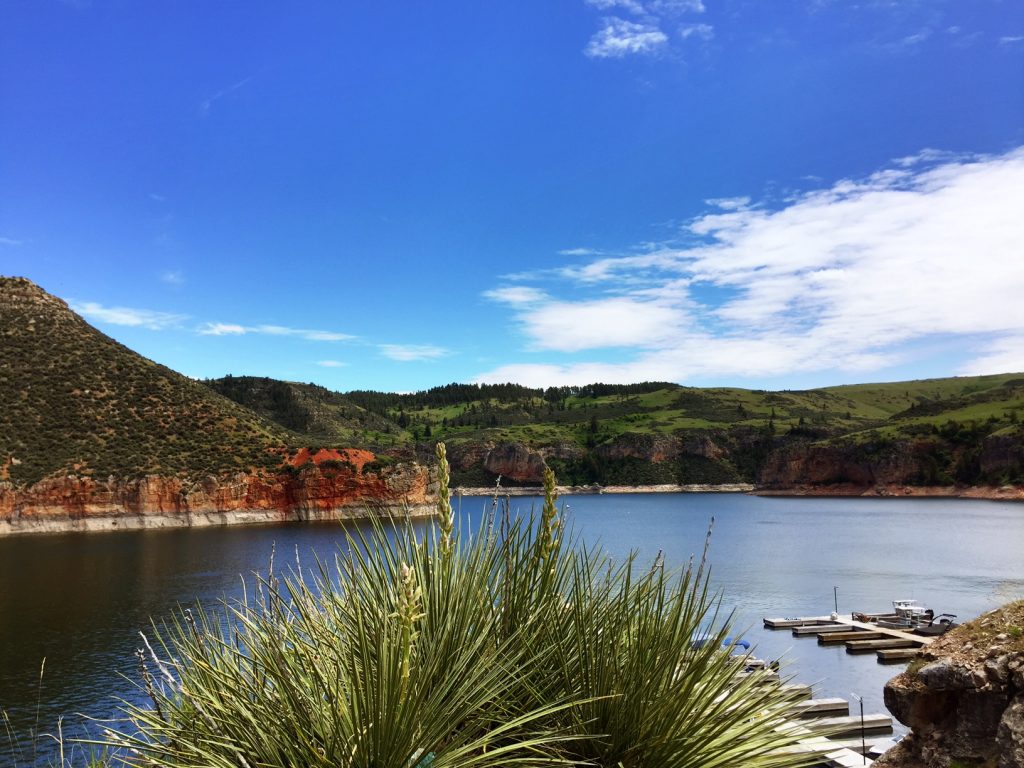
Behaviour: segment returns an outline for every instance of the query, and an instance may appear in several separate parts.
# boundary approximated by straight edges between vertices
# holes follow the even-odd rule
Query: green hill
[[[733,388],[692,388],[664,382],[533,389],[512,384],[494,385],[452,384],[410,394],[362,391],[340,394],[315,386],[246,378],[228,378],[206,383],[216,390],[305,435],[311,442],[338,437],[367,447],[426,452],[430,443],[445,440],[456,456],[480,456],[480,446],[514,445],[540,453],[566,482],[616,484],[663,482],[773,482],[762,475],[772,454],[829,446],[836,457],[871,464],[873,455],[901,446],[918,462],[907,482],[936,484],[1021,482],[1021,417],[1024,410],[1024,375],[1005,374],[774,392]],[[456,483],[490,485],[499,473],[467,460],[453,469]],[[1003,438],[1010,455],[985,466],[980,457],[985,439]]]
[[[0,278],[0,473],[16,483],[30,483],[49,475],[67,473],[104,478],[110,475],[175,474],[194,475],[277,466],[281,461],[281,449],[297,441],[290,431],[218,395],[205,386],[141,356],[94,329],[59,300],[23,278]]]

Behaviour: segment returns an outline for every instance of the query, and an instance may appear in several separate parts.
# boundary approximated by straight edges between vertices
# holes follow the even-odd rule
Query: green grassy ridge
[[[619,388],[601,384],[555,390],[453,384],[418,393],[336,393],[309,385],[287,383],[289,388],[325,405],[336,404],[331,414],[344,421],[307,436],[311,442],[324,435],[343,436],[360,445],[397,453],[426,450],[435,441],[444,440],[456,451],[483,443],[517,443],[537,449],[567,446],[577,457],[548,459],[564,482],[574,484],[724,483],[757,481],[771,452],[815,444],[832,445],[856,460],[870,461],[898,449],[926,455],[920,481],[935,484],[983,482],[1017,482],[1024,479],[1013,467],[989,478],[980,469],[981,443],[993,434],[1024,443],[1017,426],[1024,418],[1024,377],[1018,374],[1001,375],[844,386],[812,390],[775,392],[737,388],[696,388],[658,382]],[[685,442],[695,437],[711,439],[726,455],[711,460],[686,449],[678,460],[654,462],[632,455],[621,455],[621,447],[646,438]],[[460,485],[490,485],[496,479],[481,466],[452,470]],[[229,395],[223,383],[207,382]],[[381,420],[366,428],[371,414]],[[233,379],[232,389],[247,380]],[[248,394],[238,402],[253,404]],[[352,400],[377,409],[371,412]]]
[[[414,394],[376,393],[336,393],[317,386],[246,377],[229,378],[206,382],[209,386],[272,419],[312,437],[346,437],[358,442],[399,446],[429,439],[454,441],[509,440],[538,446],[559,440],[592,447],[629,434],[678,435],[688,432],[773,426],[776,432],[814,430],[831,439],[880,432],[889,436],[921,434],[920,427],[955,422],[991,420],[1009,425],[1014,415],[1024,411],[1024,378],[1019,374],[997,375],[833,387],[815,390],[773,392],[735,388],[693,388],[670,384],[642,385],[647,391],[589,395],[585,393],[606,385],[576,388],[553,400],[547,390],[510,387],[511,396],[499,397],[473,385],[454,385]],[[286,413],[259,403],[258,390],[269,385],[286,386],[293,401],[306,411],[300,420],[289,422]],[[356,404],[357,400],[378,407],[377,413]],[[444,399],[431,395],[443,389]]]
[[[350,398],[315,384],[282,381],[265,377],[229,376],[218,379],[206,380],[202,383],[219,394],[295,432],[312,445],[356,445],[380,450],[411,442],[411,435],[397,425],[394,421],[367,410],[352,402]]]
[[[195,476],[276,466],[282,459],[274,451],[298,441],[297,435],[186,377],[141,356],[93,328],[60,301],[26,280],[0,277],[0,405],[0,469],[6,466],[10,481],[19,484],[33,483],[47,476],[71,473],[100,479],[151,474]]]

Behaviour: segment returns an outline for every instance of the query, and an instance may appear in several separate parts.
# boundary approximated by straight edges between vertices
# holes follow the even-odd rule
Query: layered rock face
[[[353,463],[327,467],[310,463],[287,473],[240,473],[191,481],[176,477],[149,476],[131,480],[111,478],[104,480],[71,476],[47,479],[26,488],[0,482],[0,533],[156,527],[282,520],[333,519],[360,515],[368,505],[425,505],[431,501],[431,479],[427,468],[410,462],[367,472]]]
[[[953,630],[923,650],[921,659],[886,685],[884,693],[886,705],[895,717],[912,729],[910,734],[874,764],[879,768],[1024,768],[1024,601],[1018,601],[986,614],[974,621]]]
[[[558,443],[538,448],[534,448],[518,442],[485,442],[479,443],[452,445],[449,451],[450,460],[457,469],[466,470],[480,465],[490,473],[521,482],[538,484],[542,482],[547,459],[553,458],[568,459],[579,459],[583,454],[583,450],[572,443]]]

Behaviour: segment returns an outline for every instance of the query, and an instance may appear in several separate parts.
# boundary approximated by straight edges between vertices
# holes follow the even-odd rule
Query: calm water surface
[[[681,565],[701,549],[709,519],[716,518],[710,552],[712,581],[762,658],[786,657],[795,680],[815,684],[815,696],[863,695],[867,712],[883,711],[881,687],[900,667],[878,665],[873,656],[849,656],[842,650],[760,628],[762,616],[827,615],[833,608],[833,587],[837,587],[840,612],[886,610],[894,598],[914,598],[937,611],[969,618],[1012,599],[1024,598],[1024,504],[964,500],[768,498],[729,494],[640,494],[567,497],[568,517],[587,543],[599,542],[615,556],[637,549],[645,562],[662,550],[669,565]],[[65,732],[73,728],[75,712],[100,717],[112,715],[118,697],[134,698],[137,692],[119,674],[135,677],[133,650],[139,645],[138,632],[181,606],[242,594],[242,576],[265,570],[275,545],[278,562],[331,557],[341,539],[338,524],[286,524],[251,527],[56,535],[0,539],[0,703],[20,733],[55,731],[58,716],[66,715]],[[490,500],[465,499],[461,512],[475,524],[481,520]],[[8,739],[0,728],[0,766],[13,760]],[[512,499],[513,508],[526,512],[537,499]],[[21,763],[31,762],[23,744]]]

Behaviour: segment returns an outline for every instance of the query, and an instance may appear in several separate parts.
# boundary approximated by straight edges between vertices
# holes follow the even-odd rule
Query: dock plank
[[[817,733],[827,732],[833,738],[843,735],[859,735],[862,730],[862,718],[858,715],[847,715],[849,716],[826,717],[807,721],[806,726],[810,731]],[[863,730],[864,734],[873,733],[891,733],[893,728],[891,716],[882,714],[872,714],[863,716]]]
[[[886,637],[885,633],[860,630],[852,630],[848,632],[837,632],[821,633],[817,635],[819,645],[834,644],[839,644],[851,640],[867,640],[882,639]]]
[[[798,714],[801,718],[818,717],[825,715],[834,716],[849,715],[849,703],[843,698],[833,698],[811,699],[800,703],[794,707],[794,712]]]
[[[819,625],[813,625],[798,627],[793,627],[791,631],[794,636],[804,636],[824,633],[845,632],[853,631],[853,626],[848,624],[837,624]]]
[[[776,629],[789,628],[819,624],[825,624],[832,623],[831,617],[806,617],[804,618],[763,618],[764,627],[770,629]]]
[[[847,653],[855,654],[858,653],[865,653],[885,649],[895,649],[914,648],[915,644],[912,641],[898,638],[890,638],[886,639],[853,641],[847,641],[845,644]]]

